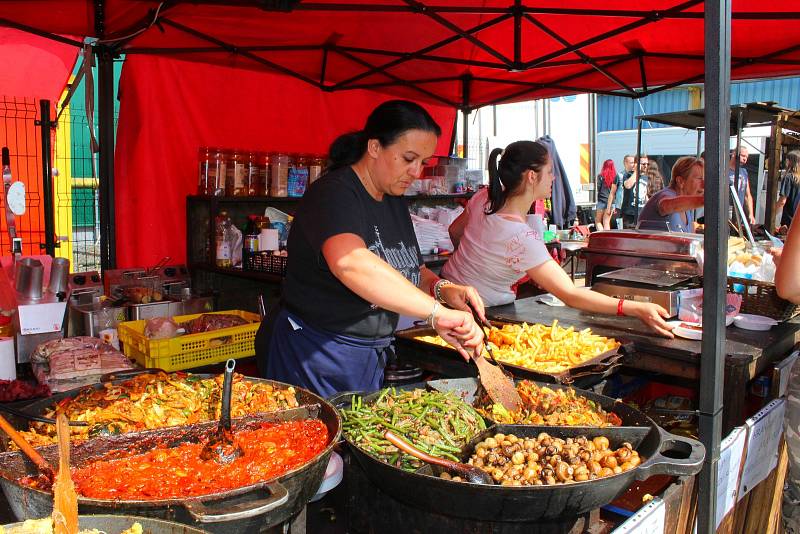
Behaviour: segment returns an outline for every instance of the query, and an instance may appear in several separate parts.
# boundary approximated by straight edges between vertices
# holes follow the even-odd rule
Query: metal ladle
[[[232,377],[236,362],[233,358],[226,361],[223,380],[222,403],[220,420],[216,431],[209,439],[200,454],[201,460],[213,460],[220,464],[225,465],[230,463],[243,454],[241,447],[234,441],[231,422],[231,405]]]

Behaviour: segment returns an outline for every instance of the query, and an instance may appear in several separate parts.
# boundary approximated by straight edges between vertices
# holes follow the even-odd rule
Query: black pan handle
[[[211,506],[198,499],[189,499],[183,502],[183,505],[194,520],[203,523],[217,523],[245,519],[268,513],[286,504],[289,499],[289,493],[285,486],[276,481],[252,489],[247,493],[266,490],[270,493],[269,497],[256,500],[226,504],[227,499],[215,500]],[[231,497],[231,500],[241,501],[242,494]]]
[[[657,426],[660,436],[660,446],[654,455],[643,462],[636,470],[636,479],[641,481],[655,475],[682,476],[693,476],[700,472],[705,458],[705,449],[702,443],[693,439],[669,433]],[[686,457],[682,458],[674,458],[663,454],[671,451]]]

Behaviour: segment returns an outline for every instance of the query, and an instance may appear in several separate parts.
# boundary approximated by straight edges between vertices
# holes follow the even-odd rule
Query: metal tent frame
[[[509,0],[505,7],[429,3],[417,0],[404,0],[400,3],[352,3],[299,2],[288,0],[237,0],[233,1],[165,0],[128,28],[107,32],[106,1],[96,0],[90,3],[96,41],[92,43],[99,65],[100,220],[103,235],[102,264],[104,269],[115,267],[113,195],[114,191],[114,143],[111,63],[118,54],[157,54],[162,55],[231,54],[247,59],[256,67],[271,69],[301,80],[327,92],[358,89],[405,88],[425,99],[450,105],[468,115],[474,109],[503,102],[572,93],[589,92],[637,98],[689,83],[703,81],[706,86],[705,145],[707,174],[720,176],[727,163],[731,72],[744,73],[755,64],[781,66],[794,71],[800,64],[800,43],[746,57],[731,57],[731,20],[760,21],[800,21],[800,11],[732,11],[732,0],[686,0],[664,10],[606,9],[595,4],[585,8],[530,7],[521,0]],[[449,32],[448,36],[432,44],[411,50],[351,47],[338,44],[335,32],[327,40],[287,46],[263,45],[238,46],[170,18],[176,7],[184,4],[197,5],[216,4],[228,8],[247,7],[270,11],[299,13],[316,12],[413,13]],[[707,248],[704,268],[705,290],[703,354],[701,365],[700,432],[708,453],[700,479],[698,532],[715,532],[715,500],[711,489],[716,482],[721,430],[724,325],[721,310],[725,300],[728,188],[709,188],[705,190],[706,237],[721,245]],[[689,54],[645,49],[633,44],[626,54],[591,55],[585,49],[593,44],[616,41],[627,31],[671,19],[704,21],[704,54]],[[569,15],[580,23],[583,17],[625,17],[635,19],[575,43],[540,20],[549,14]],[[403,77],[393,70],[417,59],[439,66],[455,64],[498,72],[498,76]],[[313,51],[319,54],[319,72],[313,77],[258,54],[269,52]],[[206,44],[201,46],[171,48],[135,46],[138,35],[175,30]],[[690,75],[654,86],[648,78],[648,65],[662,58],[685,62]],[[558,49],[533,58],[524,58],[523,29],[532,27],[561,43]],[[507,56],[476,34],[489,28],[499,28],[502,23],[512,26],[513,55]],[[85,43],[5,17],[0,24],[80,47]],[[488,60],[449,56],[441,50],[449,44],[465,40],[494,59]],[[564,76],[533,81],[524,79],[520,74],[561,66],[586,64],[587,68]],[[343,59],[362,70],[342,80],[333,81],[331,58]],[[622,65],[635,65],[639,70],[638,90],[611,70]],[[491,18],[470,27],[460,27],[451,17],[460,14],[480,14]],[[437,91],[436,84],[460,83],[460,100]],[[502,92],[493,98],[477,98],[479,86],[501,86]],[[585,80],[597,72],[616,86],[610,90]],[[387,79],[373,82],[364,81],[375,74]]]

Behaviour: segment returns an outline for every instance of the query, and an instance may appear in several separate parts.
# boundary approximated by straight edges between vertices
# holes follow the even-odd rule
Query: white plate
[[[702,330],[697,330],[685,327],[680,325],[686,325],[699,326],[699,323],[695,323],[683,321],[670,321],[667,323],[673,327],[672,333],[677,336],[688,339],[697,340],[702,340]]]
[[[746,314],[741,314],[735,318],[734,324],[739,328],[758,331],[766,331],[778,324],[778,321],[768,317],[758,315]]]

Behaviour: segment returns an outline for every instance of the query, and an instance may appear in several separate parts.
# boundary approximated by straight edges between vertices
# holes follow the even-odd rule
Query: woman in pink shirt
[[[672,337],[671,329],[664,320],[669,315],[665,309],[657,304],[618,300],[595,292],[577,288],[560,266],[550,257],[541,236],[526,224],[526,216],[533,202],[550,196],[553,180],[552,163],[545,147],[537,142],[519,141],[510,144],[505,150],[496,149],[491,153],[489,163],[490,185],[472,198],[464,212],[449,227],[451,238],[458,248],[442,270],[442,276],[458,284],[472,285],[478,291],[487,306],[507,304],[516,299],[516,285],[525,278],[529,278],[569,306],[590,312],[634,316],[661,335]]]

